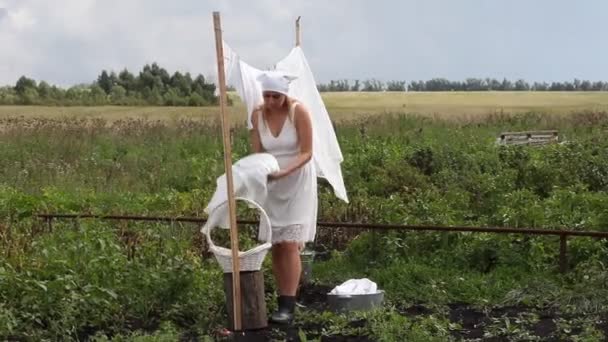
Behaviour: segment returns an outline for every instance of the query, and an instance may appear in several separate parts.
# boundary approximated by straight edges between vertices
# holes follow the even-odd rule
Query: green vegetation
[[[138,106],[144,105],[161,106],[201,106],[217,104],[217,99],[214,93],[215,85],[207,82],[201,74],[193,79],[190,73],[175,72],[172,76],[163,68],[154,63],[150,65],[145,65],[137,76],[125,69],[118,73],[103,70],[94,83],[73,86],[66,89],[52,85],[44,81],[37,82],[32,79],[22,76],[16,83],[14,87],[0,87],[0,105],[46,105],[75,106],[123,105]]]
[[[182,119],[160,121],[132,118],[113,120],[56,116],[52,118],[15,117],[0,119],[0,335],[0,339],[33,340],[158,341],[184,339],[213,340],[226,318],[221,271],[205,248],[197,226],[186,224],[131,223],[89,220],[54,222],[52,229],[34,216],[41,212],[77,212],[180,216],[204,216],[203,209],[215,188],[215,180],[223,171],[220,129],[214,121]],[[447,121],[440,117],[392,114],[338,120],[337,132],[345,158],[343,170],[351,201],[348,205],[334,198],[327,185],[320,185],[320,220],[333,221],[453,225],[481,225],[606,231],[608,227],[608,114],[584,111],[573,114],[526,113],[522,114],[455,115]],[[387,292],[386,305],[379,311],[346,315],[331,314],[311,300],[301,309],[296,328],[301,340],[320,340],[334,336],[357,336],[375,341],[437,341],[470,339],[557,340],[601,341],[606,337],[608,305],[606,261],[608,254],[607,241],[585,238],[569,239],[569,274],[556,273],[559,242],[553,237],[496,236],[488,234],[395,232],[358,234],[321,228],[315,248],[329,251],[328,260],[315,262],[313,284],[301,290],[321,293],[352,277],[369,277]],[[564,142],[555,145],[507,147],[494,144],[499,132],[529,129],[558,129]],[[247,133],[242,125],[235,130],[234,160],[248,153]],[[265,272],[270,310],[274,305],[271,273],[267,259]],[[275,331],[278,340],[283,332]]]
[[[488,78],[468,78],[463,81],[452,81],[442,78],[435,78],[427,81],[412,81],[406,86],[406,81],[389,81],[385,83],[375,79],[361,81],[356,79],[352,84],[349,80],[333,80],[326,84],[322,84],[318,85],[318,89],[323,92],[329,91],[333,92],[356,91],[403,91],[407,90],[412,92],[427,91],[437,92],[452,91],[608,91],[608,82],[583,80],[575,79],[571,82],[553,82],[550,84],[546,82],[535,82],[531,84],[521,78],[514,82],[506,79],[500,80]]]

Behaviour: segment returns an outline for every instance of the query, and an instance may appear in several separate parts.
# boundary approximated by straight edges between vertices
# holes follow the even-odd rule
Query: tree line
[[[364,92],[385,91],[478,91],[608,91],[608,82],[583,80],[575,79],[571,82],[535,82],[531,84],[521,78],[513,82],[505,78],[501,81],[493,78],[468,78],[463,81],[451,81],[444,78],[436,78],[426,81],[412,81],[408,84],[404,81],[393,81],[383,82],[376,79],[364,80],[366,81],[355,80],[352,83],[348,80],[333,80],[325,84],[318,84],[319,92],[366,91]]]
[[[214,105],[219,102],[215,94],[215,84],[207,82],[203,75],[198,75],[193,78],[190,73],[181,73],[177,71],[171,75],[168,71],[154,63],[150,65],[146,64],[138,74],[134,74],[124,69],[117,74],[116,72],[103,70],[92,83],[73,86],[66,89],[42,81],[38,82],[25,76],[20,77],[14,86],[0,87],[0,104],[7,105],[132,105],[199,106]]]
[[[0,105],[122,105],[135,106],[139,105],[166,106],[198,106],[217,105],[218,99],[215,95],[215,83],[207,82],[204,76],[200,74],[193,78],[190,73],[175,72],[171,75],[167,70],[154,63],[150,65],[146,64],[138,74],[134,74],[125,69],[119,72],[103,70],[92,83],[73,86],[66,89],[42,81],[38,82],[25,76],[20,77],[14,86],[0,87]],[[334,92],[357,91],[371,92],[390,91],[554,91],[608,91],[608,82],[583,80],[576,79],[564,82],[535,82],[531,84],[522,79],[511,81],[506,79],[500,80],[492,78],[468,78],[463,81],[451,81],[444,78],[436,78],[426,81],[393,81],[383,82],[377,79],[359,80],[332,80],[328,83],[317,85],[319,92]]]

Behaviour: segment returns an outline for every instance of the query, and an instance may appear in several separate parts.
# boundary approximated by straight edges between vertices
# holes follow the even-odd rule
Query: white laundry
[[[327,179],[334,190],[335,195],[348,203],[348,198],[342,175],[341,164],[343,157],[330,119],[320,94],[317,89],[314,77],[302,50],[300,47],[295,47],[287,56],[276,64],[276,70],[298,77],[290,84],[289,95],[304,104],[310,111],[312,116],[313,140],[313,157],[317,176]],[[233,85],[246,106],[248,114],[247,126],[252,129],[251,115],[255,107],[263,102],[261,87],[260,83],[257,79],[264,71],[255,68],[242,61],[238,55],[224,42],[225,66],[226,79]]]
[[[235,196],[245,198],[254,202],[263,207],[266,201],[268,192],[268,185],[267,178],[269,174],[280,170],[279,164],[275,157],[267,153],[255,153],[239,159],[232,167],[233,179],[233,188]],[[203,233],[211,227],[229,228],[229,207],[226,205],[220,206],[228,200],[226,175],[222,174],[216,181],[216,189],[212,197],[204,211],[209,215],[208,221],[202,229]],[[258,239],[264,241],[268,241],[268,237],[263,233],[267,230],[260,226]]]
[[[373,294],[377,293],[377,284],[374,282],[366,278],[360,279],[351,279],[336,287],[329,294],[336,295],[354,295],[369,294]]]
[[[251,118],[251,114],[256,106],[263,103],[263,99],[261,87],[261,83],[257,79],[263,72],[260,70],[255,68],[240,60],[239,56],[224,42],[225,76],[226,80],[233,86],[246,106],[248,115],[247,116],[247,125],[250,130],[252,127]],[[220,88],[216,87],[216,95]]]

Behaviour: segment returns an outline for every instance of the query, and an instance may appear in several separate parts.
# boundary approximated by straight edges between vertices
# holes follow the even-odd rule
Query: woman
[[[267,152],[271,154],[277,159],[281,170],[268,176],[268,196],[264,208],[268,215],[272,224],[272,255],[273,271],[279,292],[278,310],[272,314],[270,321],[277,323],[290,323],[293,318],[297,291],[301,271],[300,252],[315,226],[317,215],[317,182],[312,153],[313,140],[311,115],[305,106],[288,96],[289,84],[293,78],[276,73],[264,73],[258,79],[262,85],[263,103],[253,111],[251,118],[252,122],[251,139],[252,148],[255,153]]]

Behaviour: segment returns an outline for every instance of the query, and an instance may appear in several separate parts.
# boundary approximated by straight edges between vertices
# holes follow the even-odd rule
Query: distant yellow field
[[[608,92],[413,92],[409,93],[385,92],[368,93],[358,92],[322,93],[323,98],[332,118],[339,120],[350,119],[369,114],[380,114],[389,112],[412,113],[447,118],[477,116],[496,112],[513,113],[532,111],[564,114],[576,111],[608,111]],[[169,120],[183,118],[207,119],[217,117],[218,107],[130,107],[114,106],[80,107],[14,106],[0,106],[0,118],[20,116],[29,117],[96,117],[114,120],[125,118],[145,118],[155,120]],[[230,107],[230,111],[236,121],[242,121],[245,116],[245,108],[235,95],[230,94],[234,100],[234,106]]]

